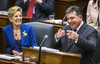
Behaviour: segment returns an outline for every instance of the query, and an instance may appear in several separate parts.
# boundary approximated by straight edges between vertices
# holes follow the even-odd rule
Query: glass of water
[[[30,62],[33,64],[35,64],[36,60],[36,56],[35,55],[31,55],[30,58]]]
[[[24,54],[24,60],[25,62],[29,62],[30,58],[30,54]]]
[[[49,15],[49,18],[50,22],[53,22],[54,18],[54,15]]]

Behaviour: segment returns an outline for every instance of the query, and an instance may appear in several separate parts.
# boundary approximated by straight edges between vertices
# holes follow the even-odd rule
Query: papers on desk
[[[42,50],[50,52],[59,52],[59,50],[50,48],[45,47],[41,47],[41,51]],[[38,46],[34,46],[34,49],[39,49],[39,47]]]
[[[11,60],[13,59],[18,60],[23,58],[21,56],[17,56],[8,54],[0,54],[0,58],[10,60]]]
[[[0,11],[0,14],[7,15],[8,15],[8,12],[6,11]]]
[[[63,20],[45,20],[48,22],[60,24],[62,24],[62,21]],[[64,24],[68,25],[68,23],[69,22],[65,21],[63,23]]]
[[[48,22],[60,24],[62,23],[62,20],[45,20]]]

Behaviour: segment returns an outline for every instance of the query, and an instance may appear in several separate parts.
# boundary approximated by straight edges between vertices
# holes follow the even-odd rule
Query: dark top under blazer
[[[49,15],[53,14],[54,10],[54,6],[52,5],[54,5],[53,0],[41,0],[43,1],[40,6],[36,1],[35,7],[35,11],[36,17],[38,20],[47,20]],[[17,0],[15,4],[15,6],[20,6],[23,10],[23,16],[26,16],[27,11],[29,4],[29,0],[25,5],[23,1],[24,0]]]
[[[37,46],[37,44],[35,34],[33,30],[33,27],[29,25],[23,24],[21,24],[21,29],[20,27],[21,31],[21,43],[22,47],[29,47],[33,45]],[[10,50],[15,50],[21,52],[23,51],[20,51],[18,47],[15,42],[13,31],[13,27],[12,26],[14,25],[11,24],[3,28],[3,34],[6,46],[7,53],[8,52],[12,51]],[[26,34],[27,32],[27,36],[24,36],[23,34],[24,30]]]
[[[79,54],[81,54],[82,58],[81,56],[80,64],[94,64],[93,53],[94,52],[96,48],[97,34],[97,30],[90,26],[85,23],[80,27],[80,28],[78,32],[76,32],[80,35],[79,36],[77,43],[76,44],[74,39],[73,42],[69,42],[73,40],[71,39],[69,39],[67,35],[64,36],[60,38],[61,39],[57,42],[56,43],[55,39],[54,37],[52,43],[54,48],[61,48],[62,51],[67,52]],[[67,31],[65,30],[71,30],[70,26],[68,25],[66,26],[65,26],[61,29],[63,30]]]

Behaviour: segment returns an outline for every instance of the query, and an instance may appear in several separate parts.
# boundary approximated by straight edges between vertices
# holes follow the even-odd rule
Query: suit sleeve
[[[61,39],[60,39],[56,42],[55,36],[54,38],[53,36],[52,44],[53,48],[61,48]]]
[[[76,42],[76,46],[80,47],[81,48],[87,52],[94,52],[96,48],[97,37],[97,33],[98,34],[96,30],[95,30],[91,32],[86,38],[81,36],[80,34],[77,44]],[[88,31],[87,32],[88,34]]]
[[[25,4],[23,0],[17,0],[15,4],[15,6],[18,6],[22,8],[23,10],[28,8],[28,3],[29,1],[26,3]]]
[[[54,3],[53,5],[53,0],[46,0],[42,2],[40,6],[40,10],[44,12],[44,13],[48,15],[53,14],[54,10],[54,5],[53,7]]]

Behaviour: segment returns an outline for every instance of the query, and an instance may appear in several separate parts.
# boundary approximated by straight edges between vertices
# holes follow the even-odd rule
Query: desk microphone
[[[63,21],[66,19],[67,15],[68,14],[66,14],[63,19],[62,22],[63,25]]]
[[[48,37],[48,35],[45,35],[43,40],[40,45],[41,47],[45,41]]]
[[[40,45],[39,51],[39,55],[38,64],[40,64],[41,52],[41,47],[48,37],[48,35],[45,35],[43,40]]]

